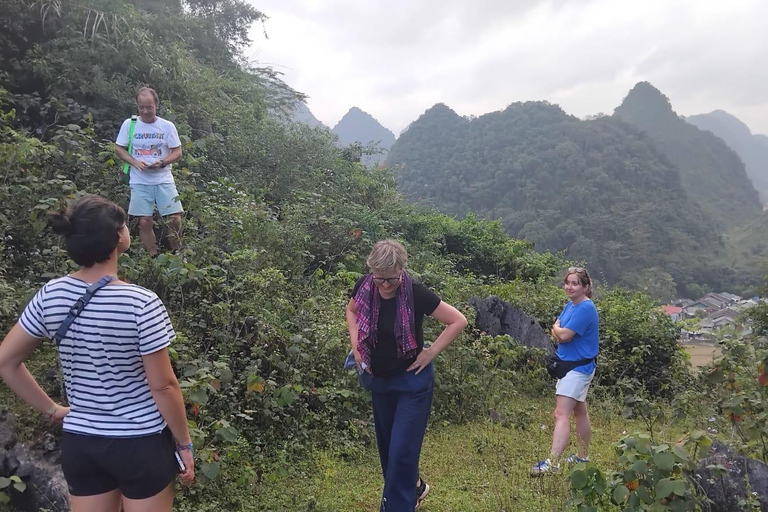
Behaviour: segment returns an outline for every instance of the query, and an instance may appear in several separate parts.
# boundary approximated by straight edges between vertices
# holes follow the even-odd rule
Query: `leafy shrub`
[[[635,382],[635,388],[643,387],[653,396],[670,397],[678,389],[691,380],[682,347],[679,343],[679,329],[647,295],[616,289],[601,294],[596,304],[600,317],[600,355],[598,361],[598,368],[601,384],[611,386],[628,379]]]
[[[596,512],[598,508],[605,509],[611,502],[624,512],[657,511],[678,511],[699,510],[700,502],[696,494],[696,485],[691,476],[696,467],[696,460],[705,455],[712,441],[702,431],[694,431],[674,445],[663,443],[655,444],[647,433],[626,435],[615,446],[619,469],[606,475],[593,463],[580,463],[574,466],[570,474],[572,496],[569,503],[581,512]]]
[[[726,421],[740,450],[768,463],[768,347],[764,337],[747,337],[743,338],[726,339],[721,342],[722,354],[704,373],[704,378],[707,384],[702,394],[707,396],[708,401],[714,400],[718,410]],[[764,322],[765,307],[751,312],[751,317]]]

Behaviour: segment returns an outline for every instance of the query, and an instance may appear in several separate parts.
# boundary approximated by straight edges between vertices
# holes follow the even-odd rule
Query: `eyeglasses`
[[[373,277],[373,280],[375,284],[380,285],[384,284],[385,282],[390,285],[394,285],[398,284],[400,280],[400,276],[396,277],[386,278],[377,277]]]
[[[567,269],[568,273],[585,273],[586,271],[587,270],[583,267],[570,267]]]

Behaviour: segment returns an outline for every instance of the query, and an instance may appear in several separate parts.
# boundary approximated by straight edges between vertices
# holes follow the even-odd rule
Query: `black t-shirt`
[[[385,299],[377,295],[380,305],[379,316],[377,326],[377,342],[371,353],[371,370],[376,377],[389,377],[404,371],[415,361],[416,357],[401,359],[397,358],[397,346],[394,330],[399,292],[399,288],[394,297],[390,299]],[[415,317],[415,336],[417,344],[417,355],[423,348],[423,321],[424,315],[431,315],[441,302],[440,297],[422,283],[413,280],[413,286]],[[356,283],[351,293],[351,298],[356,294],[366,276],[362,276]]]

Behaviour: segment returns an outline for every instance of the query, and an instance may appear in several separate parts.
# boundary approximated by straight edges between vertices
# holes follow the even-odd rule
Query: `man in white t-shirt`
[[[157,255],[156,239],[153,228],[153,216],[156,205],[160,215],[165,218],[170,228],[169,244],[174,251],[178,249],[180,243],[182,222],[181,215],[183,211],[171,170],[171,164],[179,160],[182,155],[181,143],[175,125],[171,122],[157,116],[159,100],[156,92],[152,88],[144,87],[139,90],[136,98],[139,114],[134,130],[132,154],[128,153],[131,119],[126,119],[122,125],[115,144],[115,150],[119,158],[130,164],[130,182],[131,196],[128,214],[139,217],[140,240],[152,257]]]

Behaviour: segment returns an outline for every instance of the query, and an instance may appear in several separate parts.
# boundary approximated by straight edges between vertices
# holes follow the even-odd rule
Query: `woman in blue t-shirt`
[[[556,393],[555,426],[550,457],[536,464],[532,469],[533,475],[557,471],[559,467],[559,460],[569,441],[570,433],[570,415],[574,416],[579,443],[578,453],[565,458],[568,463],[585,462],[589,460],[588,451],[591,429],[586,403],[586,397],[595,372],[596,360],[599,350],[599,320],[596,308],[591,299],[592,293],[592,281],[586,269],[579,267],[570,267],[564,279],[564,288],[569,300],[550,332],[557,344],[557,354],[563,361],[574,361],[591,360],[589,363],[577,366],[556,382]]]

